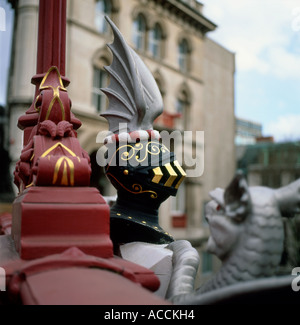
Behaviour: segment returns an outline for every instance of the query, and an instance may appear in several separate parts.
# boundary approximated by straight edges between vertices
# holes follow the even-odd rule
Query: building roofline
[[[178,13],[187,17],[193,25],[197,26],[204,34],[208,32],[213,31],[217,28],[217,25],[207,18],[199,11],[192,7],[188,4],[182,1],[178,0],[163,0],[165,1],[157,0],[152,0],[160,4],[164,7],[172,10],[175,12],[177,11]]]
[[[262,123],[260,122],[255,121],[245,118],[243,118],[235,116],[235,119],[238,120],[245,122],[252,123],[250,124],[258,125],[262,126]]]

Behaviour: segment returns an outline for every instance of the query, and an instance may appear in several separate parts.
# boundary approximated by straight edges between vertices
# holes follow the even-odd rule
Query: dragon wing
[[[127,44],[119,30],[107,15],[106,18],[112,29],[114,34],[114,42],[108,46],[113,54],[113,60],[111,65],[104,67],[110,76],[110,83],[108,87],[101,89],[109,99],[109,105],[107,111],[100,115],[107,119],[109,123],[109,128],[111,132],[118,133],[120,123],[126,123],[128,132],[139,130],[151,130],[153,127],[153,121],[163,112],[163,101],[158,87],[150,71],[131,47]]]

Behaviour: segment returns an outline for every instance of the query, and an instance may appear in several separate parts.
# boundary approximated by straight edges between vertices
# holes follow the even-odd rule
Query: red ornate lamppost
[[[69,81],[65,76],[66,4],[66,0],[39,0],[39,21],[37,67],[37,74],[32,78],[32,82],[36,87],[35,96],[32,104],[25,114],[19,118],[18,125],[24,132],[24,143],[22,152],[14,174],[19,193],[13,204],[12,233],[0,238],[0,267],[5,268],[7,290],[5,294],[0,296],[0,303],[14,302],[26,304],[122,304],[126,303],[135,304],[140,303],[155,304],[164,302],[142,287],[155,291],[159,286],[159,281],[152,271],[114,256],[112,243],[110,237],[110,209],[97,189],[89,186],[91,171],[89,155],[81,148],[76,131],[82,124],[71,112],[71,103],[67,90]],[[6,258],[4,265],[1,256]]]
[[[13,205],[13,220],[12,233],[17,251],[23,259],[30,259],[60,252],[69,247],[75,245],[87,253],[97,256],[108,257],[112,256],[111,244],[109,236],[109,209],[104,200],[97,190],[89,187],[91,170],[89,156],[81,147],[77,138],[76,130],[80,127],[81,123],[71,112],[71,102],[68,95],[67,88],[69,81],[65,76],[66,4],[66,0],[41,0],[39,10],[39,20],[37,66],[37,74],[32,78],[32,82],[36,87],[35,97],[31,106],[27,112],[19,118],[18,126],[24,131],[24,146],[15,171],[15,183],[19,188],[20,194]]]

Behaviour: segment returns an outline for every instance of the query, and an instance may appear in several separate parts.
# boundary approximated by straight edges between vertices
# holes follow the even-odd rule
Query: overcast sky
[[[300,0],[202,0],[205,15],[218,25],[218,30],[207,35],[236,54],[236,116],[263,123],[263,131],[265,135],[274,135],[277,141],[296,139],[300,140]]]

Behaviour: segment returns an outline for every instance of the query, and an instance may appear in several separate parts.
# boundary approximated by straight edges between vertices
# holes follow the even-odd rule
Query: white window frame
[[[106,87],[108,83],[108,76],[106,71],[97,67],[94,67],[93,73],[93,77],[92,98],[92,103],[97,113],[103,113],[106,109],[107,104],[107,100],[106,95],[99,89]]]
[[[139,14],[136,18],[133,23],[133,43],[136,49],[143,51],[146,49],[146,21],[143,15],[141,14]]]
[[[111,1],[109,0],[97,0],[95,6],[95,25],[98,32],[103,34],[108,33],[109,30],[108,27],[107,23],[105,19],[105,15],[110,16],[111,16],[112,10]]]
[[[154,58],[161,58],[162,56],[163,36],[163,34],[161,26],[157,23],[156,23],[153,28],[153,29],[150,30],[149,35],[149,51]]]

